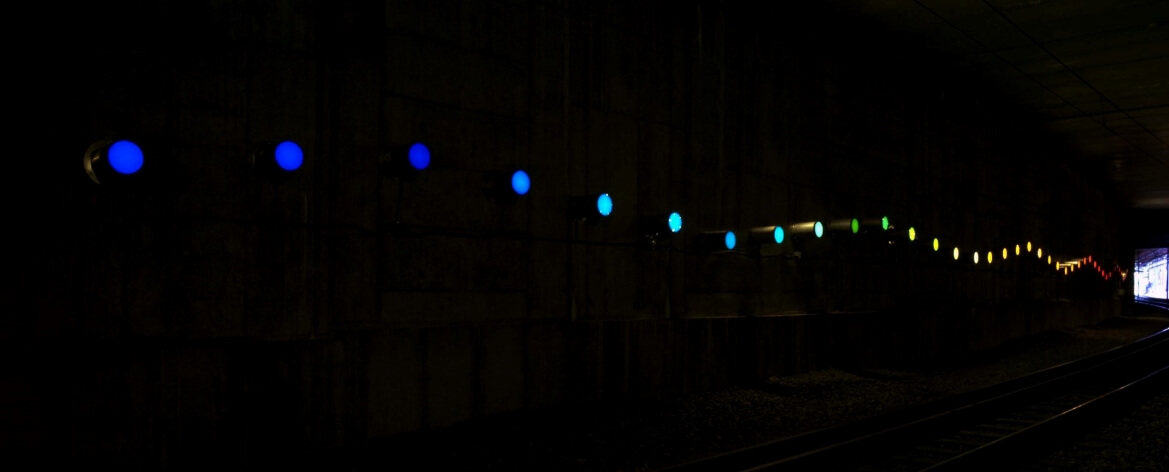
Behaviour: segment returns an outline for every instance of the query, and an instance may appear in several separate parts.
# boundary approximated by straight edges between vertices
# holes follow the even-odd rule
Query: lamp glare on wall
[[[96,142],[89,147],[84,156],[84,169],[91,180],[97,184],[114,182],[138,173],[142,169],[144,162],[144,155],[141,149],[136,143],[126,140],[108,140]]]
[[[268,141],[258,144],[250,157],[250,163],[253,170],[260,176],[277,183],[287,180],[292,174],[303,166],[305,157],[302,149],[296,142],[289,140],[277,142]]]

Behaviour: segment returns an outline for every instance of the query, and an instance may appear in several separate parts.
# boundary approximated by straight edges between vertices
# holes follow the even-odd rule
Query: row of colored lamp
[[[94,143],[85,154],[84,169],[94,183],[113,182],[138,173],[144,167],[145,157],[141,148],[130,140],[107,140]],[[249,157],[249,165],[259,175],[279,184],[304,165],[304,152],[295,141],[262,142]],[[379,159],[379,167],[384,174],[408,181],[415,179],[419,173],[429,167],[431,162],[430,150],[424,143],[417,143],[393,147]],[[570,219],[594,223],[612,214],[614,203],[609,193],[570,197],[568,208]],[[528,194],[531,188],[531,177],[521,168],[492,178],[493,182],[508,182],[494,186],[488,193],[503,201]],[[677,211],[642,219],[639,226],[643,235],[653,241],[682,231],[682,216]],[[699,250],[730,251],[736,248],[739,239],[734,231],[702,232],[694,238]],[[880,228],[883,232],[891,229],[888,217],[861,220],[856,219],[831,221],[828,226],[829,231],[859,233],[862,228]],[[749,240],[759,244],[783,244],[787,233],[781,225],[753,228]],[[1089,262],[1106,281],[1116,274],[1125,275],[1118,266],[1106,271],[1089,257],[1055,264],[1055,268],[1069,274]],[[792,224],[789,229],[792,236],[821,238],[824,234],[826,225],[819,221]],[[973,264],[979,264],[981,259],[993,265],[994,253],[988,251],[983,259],[978,251],[973,253]],[[906,233],[910,241],[916,241],[916,228],[910,227]],[[952,253],[953,260],[960,260],[960,249],[954,246]],[[934,237],[932,247],[935,252],[940,251],[940,241]],[[1022,245],[1015,245],[1015,255],[1021,255]],[[1003,247],[1002,259],[1008,258],[1009,250]],[[1032,243],[1026,242],[1026,252],[1031,253]],[[1043,250],[1039,248],[1036,255],[1043,261]],[[1054,262],[1049,254],[1045,261],[1050,265]]]

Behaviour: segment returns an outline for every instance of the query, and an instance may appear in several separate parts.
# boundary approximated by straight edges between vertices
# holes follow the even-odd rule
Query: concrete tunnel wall
[[[866,27],[816,11],[762,11],[705,2],[225,2],[170,6],[93,6],[58,27],[76,45],[30,74],[30,135],[41,149],[20,199],[13,218],[40,230],[17,235],[25,249],[10,255],[21,274],[5,286],[11,304],[2,334],[16,373],[36,390],[40,442],[70,455],[169,464],[208,454],[260,454],[302,446],[330,448],[522,409],[580,401],[704,391],[832,366],[866,366],[941,360],[997,345],[1012,337],[1096,321],[1120,312],[1114,290],[1086,276],[1054,277],[1033,259],[970,265],[970,248],[986,251],[1031,241],[1053,255],[1116,260],[1117,216],[1101,184],[1079,174],[1072,155],[971,79]],[[689,237],[696,231],[883,216],[963,250],[960,263],[878,237],[837,235],[738,254],[700,254]],[[93,186],[77,162],[90,142],[117,136],[140,138],[147,155],[142,186]],[[279,186],[254,177],[245,164],[255,142],[294,138],[306,150],[305,166]],[[378,157],[388,146],[416,141],[430,143],[434,165],[411,184],[377,175]],[[507,207],[484,198],[482,175],[518,165],[533,175],[532,193]],[[615,196],[614,214],[598,226],[567,222],[565,197],[603,191]],[[683,233],[654,248],[641,243],[638,217],[676,210],[685,216]],[[48,77],[68,78],[67,87],[46,86]],[[104,35],[84,27],[107,22]]]

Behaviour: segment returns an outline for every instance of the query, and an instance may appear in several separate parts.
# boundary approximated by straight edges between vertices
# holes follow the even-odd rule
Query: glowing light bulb
[[[613,203],[611,198],[608,193],[603,193],[597,198],[596,205],[598,213],[602,216],[609,216],[613,208]]]
[[[672,212],[669,216],[667,221],[669,226],[670,231],[676,233],[680,231],[682,227],[682,218],[680,214],[676,212]]]
[[[1043,252],[1041,248],[1038,248],[1037,251],[1037,258],[1038,256],[1041,260],[1043,256]]]
[[[851,225],[850,223],[851,230],[854,234],[859,232],[859,221],[855,218],[851,220]]]
[[[142,167],[144,160],[142,151],[136,144],[130,141],[123,140],[112,143],[109,147],[106,154],[110,165],[117,173],[128,175],[138,172]]]
[[[1027,242],[1027,247],[1026,245],[1027,252],[1031,252],[1032,250],[1032,244],[1031,242]]]
[[[1008,258],[1008,250],[1005,248],[1004,247],[1002,253],[1003,255],[1002,259],[1004,260]]]
[[[883,216],[881,220],[883,230],[888,230],[889,224],[889,219],[887,216]]]
[[[910,241],[914,241],[916,238],[916,232],[914,227],[910,227],[908,231],[908,234]]]
[[[959,258],[959,248],[957,247],[956,246],[953,250],[953,259],[957,261]]]
[[[773,237],[774,241],[778,244],[783,242],[785,236],[783,228],[780,226],[776,226],[773,232]]]
[[[303,152],[300,146],[292,141],[283,141],[275,147],[274,155],[277,165],[282,169],[286,171],[296,171],[303,163]]]
[[[939,249],[940,243],[938,238],[934,238],[933,241],[933,249],[936,253]]]
[[[519,195],[525,195],[530,189],[530,179],[527,173],[522,170],[516,170],[511,177],[511,184],[514,192]]]
[[[1020,245],[1017,244],[1015,249],[1015,253],[1017,256],[1021,254],[1021,249]]]
[[[733,231],[729,231],[725,233],[724,241],[725,245],[728,250],[734,249],[736,242],[736,236]]]
[[[987,257],[987,263],[989,264],[993,262],[993,253],[989,251],[988,250]]]
[[[975,252],[973,255],[973,260],[975,264],[978,264],[979,262],[979,253]]]
[[[428,167],[431,157],[428,147],[422,143],[415,143],[408,149],[408,161],[413,168],[417,170],[422,170]]]
[[[823,226],[821,222],[820,221],[816,221],[814,227],[814,232],[817,238],[818,238],[822,237],[823,233]]]

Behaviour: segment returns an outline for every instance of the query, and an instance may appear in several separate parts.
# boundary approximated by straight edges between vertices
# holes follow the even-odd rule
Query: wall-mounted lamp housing
[[[852,218],[854,219],[849,219],[831,220],[827,226],[830,233],[850,233],[855,234],[860,231],[860,223],[858,219]]]
[[[775,226],[769,226],[752,228],[749,234],[749,238],[752,243],[759,244],[782,244],[786,237],[785,229],[781,226],[777,225]]]
[[[886,216],[878,218],[865,218],[857,220],[858,228],[857,232],[866,233],[870,233],[882,231],[886,231],[892,228],[889,218]]]
[[[733,231],[714,231],[712,232],[703,232],[695,235],[693,243],[696,250],[704,252],[721,252],[733,250],[737,244],[737,234]]]
[[[295,141],[288,141],[272,142],[263,142],[256,146],[250,157],[250,166],[255,173],[264,178],[277,183],[286,181],[292,174],[303,166],[304,160],[304,154],[302,149]]]
[[[568,206],[568,215],[570,219],[593,224],[597,223],[602,218],[609,216],[613,209],[613,201],[611,197],[608,193],[601,193],[589,195],[569,197]]]
[[[379,168],[383,175],[405,181],[414,181],[421,172],[429,167],[431,163],[431,153],[429,147],[420,141],[412,144],[392,146],[387,152],[382,155],[379,161]]]
[[[812,237],[819,238],[823,236],[824,232],[824,225],[819,221],[809,222],[797,223],[790,226],[788,233],[795,237],[808,238]]]
[[[485,175],[486,183],[485,194],[491,199],[502,204],[514,203],[519,197],[527,195],[531,188],[531,178],[525,170],[519,169],[514,170],[489,172]]]
[[[673,212],[666,214],[660,214],[648,217],[641,218],[639,224],[639,228],[642,235],[648,239],[655,240],[670,236],[681,231],[682,227],[682,216],[677,212]]]
[[[136,143],[126,140],[106,140],[93,143],[86,152],[84,158],[84,168],[91,181],[100,184],[104,183],[109,184],[118,182],[138,173],[144,165],[144,155],[141,149]]]

